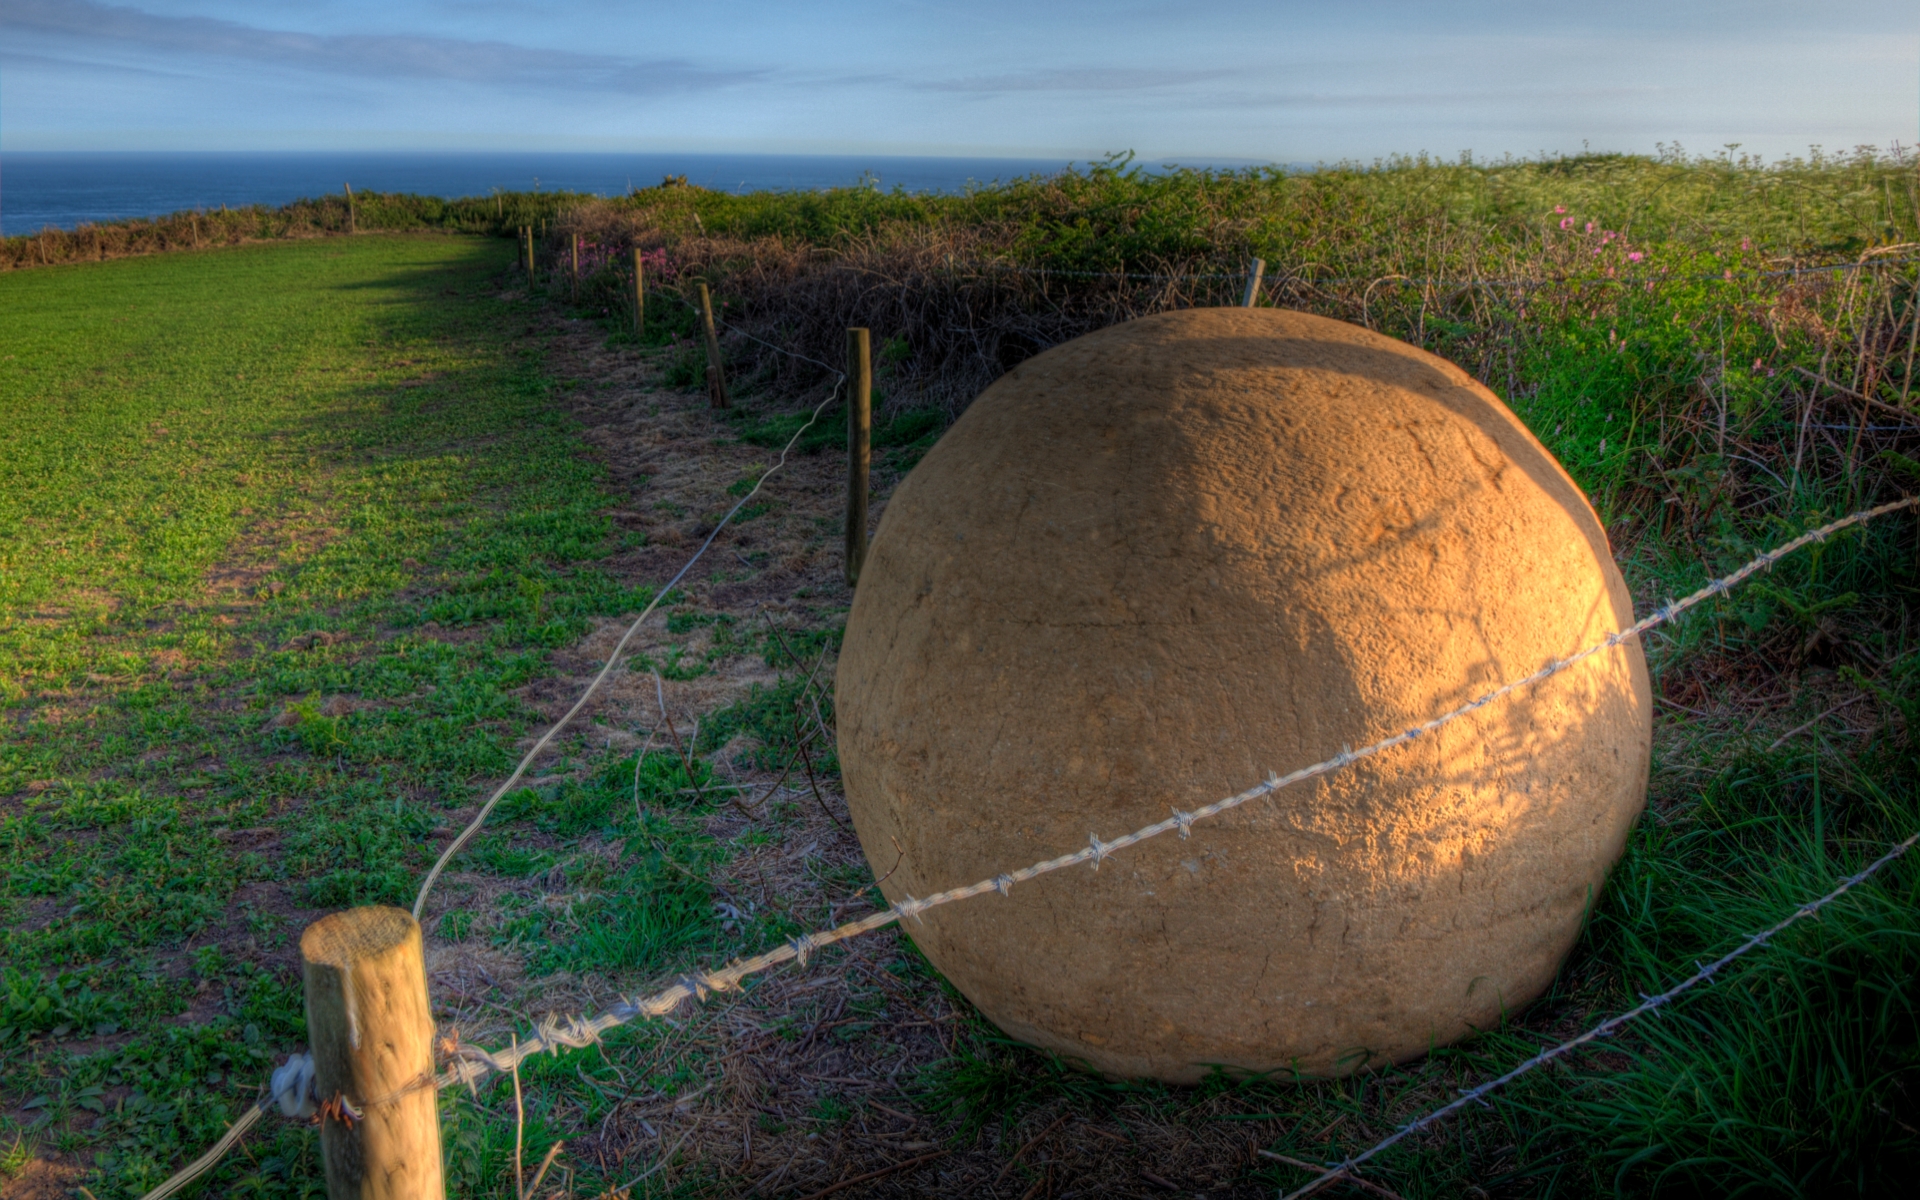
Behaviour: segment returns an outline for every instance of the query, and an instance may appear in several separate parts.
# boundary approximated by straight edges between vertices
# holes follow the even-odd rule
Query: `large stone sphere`
[[[837,673],[840,758],[857,832],[890,900],[925,896],[1103,841],[1407,728],[1625,627],[1632,607],[1602,527],[1573,481],[1498,399],[1449,362],[1347,323],[1279,310],[1210,309],[1151,316],[1089,335],[1034,357],[987,389],[902,484],[887,507],[857,589]],[[1333,1074],[1411,1057],[1493,1024],[1544,990],[1572,945],[1645,798],[1652,703],[1642,651],[1630,642],[1400,747],[1115,855],[929,912],[907,930],[942,973],[1005,1032],[1109,1074],[1194,1082],[1212,1069]]]

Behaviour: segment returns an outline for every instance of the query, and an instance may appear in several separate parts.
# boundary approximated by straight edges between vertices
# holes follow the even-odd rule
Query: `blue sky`
[[[1365,0],[1080,3],[1076,0],[824,0],[820,3],[473,0],[151,0],[0,0],[0,149],[450,149],[982,154],[1082,157],[1130,147],[1149,157],[1310,161],[1417,151],[1485,156],[1604,149],[1649,151],[1662,141],[1710,152],[1731,141],[1768,156],[1920,139],[1920,4],[1910,0],[1615,0],[1609,3]]]

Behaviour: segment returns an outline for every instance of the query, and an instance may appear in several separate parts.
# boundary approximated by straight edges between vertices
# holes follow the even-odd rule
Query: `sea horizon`
[[[84,224],[257,204],[272,206],[343,191],[408,192],[451,199],[503,191],[564,191],[613,196],[657,184],[666,176],[684,176],[689,184],[725,191],[807,191],[858,185],[869,178],[877,187],[915,192],[949,192],[1088,164],[1088,160],[1007,157],[569,152],[370,151],[40,151],[0,152],[0,236],[19,236],[50,227],[69,230]],[[1178,165],[1246,167],[1257,162],[1135,160],[1151,171]]]

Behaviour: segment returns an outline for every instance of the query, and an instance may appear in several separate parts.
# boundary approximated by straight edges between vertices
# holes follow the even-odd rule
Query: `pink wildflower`
[[[1570,216],[1564,218],[1560,223],[1561,230],[1570,230],[1574,224],[1574,219]]]
[[[1741,249],[1744,251],[1748,251],[1752,249],[1751,238],[1743,238],[1741,244]]]
[[[1590,235],[1594,232],[1595,226],[1594,222],[1590,221],[1585,224],[1584,232]]]
[[[1644,258],[1644,254],[1638,251],[1634,251],[1628,254],[1628,261],[1635,263],[1640,263]]]
[[[1565,214],[1567,210],[1564,206],[1556,205],[1553,211],[1556,215]]]

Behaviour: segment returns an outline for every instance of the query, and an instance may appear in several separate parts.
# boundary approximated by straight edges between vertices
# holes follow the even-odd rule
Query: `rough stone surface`
[[[890,899],[926,895],[1103,840],[1410,726],[1631,623],[1631,603],[1596,517],[1566,473],[1496,398],[1447,361],[1352,325],[1280,310],[1212,309],[1152,316],[1086,336],[1032,359],[987,389],[898,489],[878,530],[851,613],[836,682],[840,756],[858,834],[879,871],[905,856],[883,887]],[[944,974],[1006,1032],[1112,1074],[1194,1082],[1212,1065],[1324,1075],[1407,1058],[1491,1024],[1549,984],[1645,799],[1652,705],[1642,652],[1631,644],[1404,747],[1108,859],[928,913],[910,933]]]

